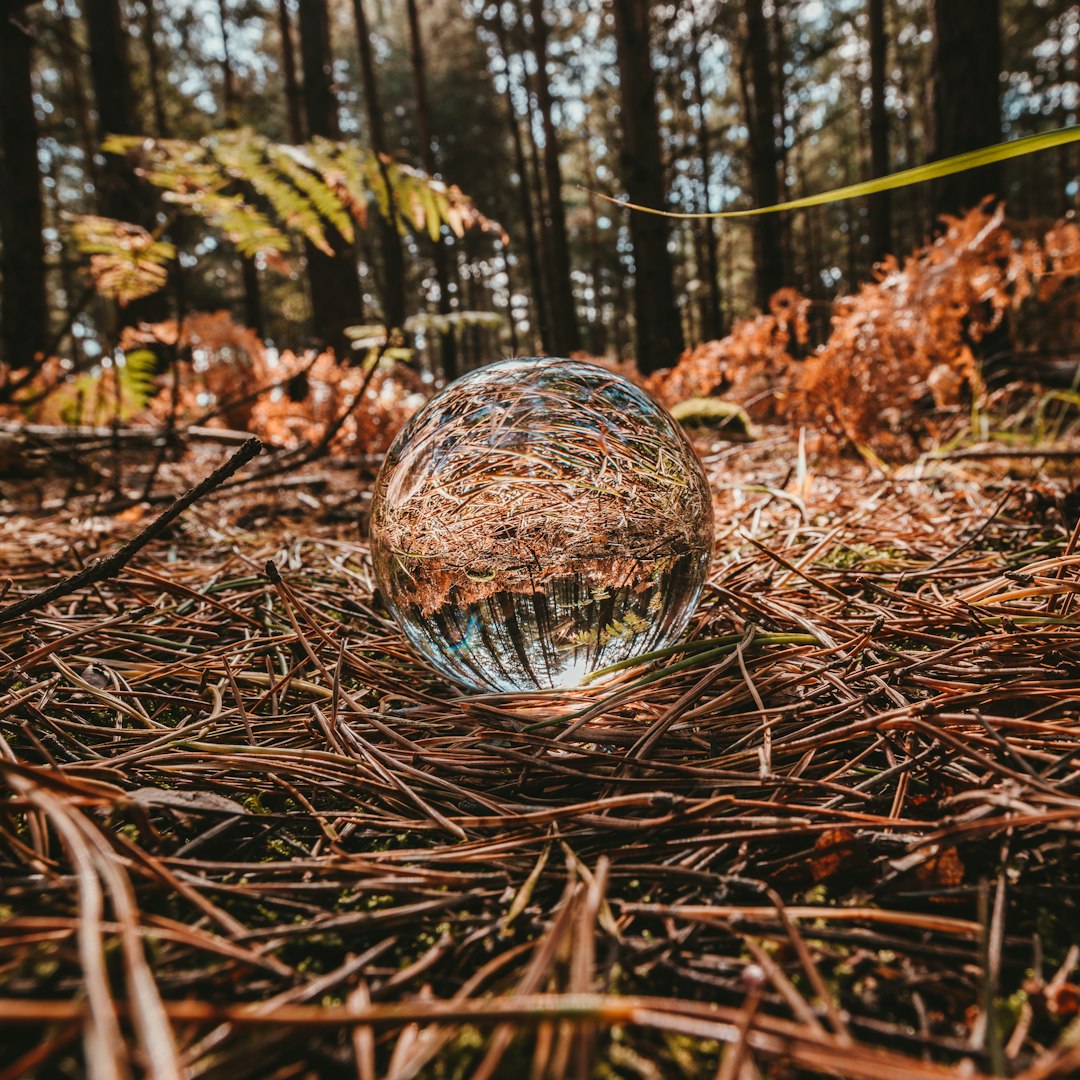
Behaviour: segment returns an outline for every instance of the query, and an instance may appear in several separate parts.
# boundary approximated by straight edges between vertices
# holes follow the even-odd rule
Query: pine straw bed
[[[718,506],[718,556],[689,647],[576,697],[463,697],[413,658],[371,594],[369,562],[353,525],[366,503],[346,471],[208,498],[115,578],[0,628],[0,1048],[0,1077],[157,1076],[699,1077],[830,1076],[876,1080],[1015,1072],[1029,1080],[1076,1075],[1080,1062],[1077,986],[1080,788],[1080,611],[1075,603],[1077,503],[1066,461],[1056,479],[1007,476],[1001,463],[938,464],[887,478],[846,462],[801,475],[786,435],[714,452],[707,461]],[[5,601],[28,594],[138,531],[139,522],[93,514],[88,499],[5,519],[0,540],[0,575],[12,578]],[[172,482],[210,468],[204,461],[173,472]]]

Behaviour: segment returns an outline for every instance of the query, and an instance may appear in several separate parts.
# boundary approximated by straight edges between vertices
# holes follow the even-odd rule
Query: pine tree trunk
[[[161,60],[157,37],[157,16],[155,0],[144,0],[143,9],[144,15],[142,39],[147,54],[148,68],[147,76],[151,94],[156,134],[161,138],[168,138],[170,133],[168,120],[166,115],[162,90]]]
[[[769,50],[775,112],[775,149],[778,192],[778,201],[787,201],[790,197],[788,181],[788,153],[787,140],[788,112],[787,67],[791,61],[785,30],[790,17],[784,6],[783,0],[773,0],[773,9],[770,24]],[[794,256],[792,243],[794,215],[786,213],[777,217],[781,258],[781,274],[782,284],[789,284],[794,278]]]
[[[550,255],[549,297],[552,310],[551,340],[555,351],[564,356],[581,348],[581,340],[571,275],[571,263],[564,205],[562,198],[562,180],[558,138],[553,115],[553,104],[547,67],[547,40],[549,29],[543,15],[544,0],[530,0],[532,27],[532,42],[537,64],[537,101],[544,133],[543,163],[546,194],[545,231],[547,235],[547,249]]]
[[[38,135],[33,103],[32,70],[32,42],[28,31],[21,23],[20,5],[0,6],[0,193],[0,237],[3,243],[0,270],[2,277],[2,329],[3,359],[12,370],[33,367],[36,353],[46,348],[48,327],[43,229],[44,214],[38,160]]]
[[[703,270],[708,285],[701,302],[702,340],[713,340],[721,337],[721,303],[717,249],[716,222],[710,219],[700,223],[699,230],[704,255]],[[712,179],[711,144],[705,110],[701,64],[701,45],[696,41],[692,47],[692,66],[693,88],[697,125],[698,152],[701,162],[702,196],[700,210],[708,213]]]
[[[427,91],[425,51],[416,0],[407,0],[407,12],[410,30],[411,59],[416,110],[417,136],[424,168],[430,176],[434,176],[437,170],[431,126],[430,109]],[[433,268],[439,294],[438,310],[441,315],[449,315],[451,311],[447,254],[441,237],[433,243]],[[441,365],[443,377],[448,381],[457,376],[456,336],[452,326],[440,332]]]
[[[597,356],[604,355],[607,350],[607,330],[604,320],[603,296],[604,290],[604,280],[601,243],[599,234],[596,192],[598,185],[592,153],[592,133],[586,125],[583,152],[585,171],[585,181],[588,192],[588,211],[589,270],[593,297],[593,316],[587,330],[588,351]]]
[[[550,326],[548,316],[548,305],[538,241],[529,172],[517,113],[514,105],[508,42],[508,30],[500,7],[495,16],[494,29],[503,70],[507,83],[507,115],[514,152],[514,159],[518,180],[519,209],[525,237],[526,255],[531,291],[531,310],[530,321],[534,339],[538,334],[541,348],[549,348]],[[533,184],[532,190],[539,198],[539,188]],[[528,96],[529,92],[527,84],[523,89]]]
[[[99,186],[99,181],[96,156],[96,142],[90,107],[85,85],[82,58],[73,38],[72,18],[62,7],[58,13],[55,25],[60,58],[71,94],[79,137],[80,147],[84,156],[83,169],[87,178],[97,193]]]
[[[614,0],[613,6],[620,84],[623,177],[630,202],[661,209],[665,203],[665,188],[655,81],[650,50],[650,25],[648,0]],[[682,328],[676,303],[672,261],[668,250],[669,230],[666,219],[657,215],[632,213],[629,219],[634,258],[634,291],[638,368],[645,373],[675,365],[684,346]]]
[[[144,0],[143,40],[148,62],[147,74],[151,92],[156,137],[164,139],[172,136],[171,126],[165,108],[162,90],[163,77],[160,51],[157,36],[157,0]],[[175,305],[175,314],[178,324],[182,324],[187,314],[188,305],[186,272],[179,257],[169,267],[169,286]],[[192,246],[193,234],[193,221],[180,214],[166,232],[166,238],[175,244],[179,252]],[[175,355],[175,347],[170,351]]]
[[[118,0],[83,0],[83,11],[89,45],[91,74],[98,120],[98,135],[100,140],[111,134],[125,135],[138,134],[140,128],[134,108],[135,101],[125,29],[122,23]],[[151,227],[145,198],[136,178],[128,163],[116,155],[106,155],[101,177],[102,210],[106,216]]]
[[[775,113],[768,34],[761,0],[745,0],[746,33],[744,54],[740,67],[748,122],[752,195],[756,206],[772,205],[780,199],[777,171]],[[770,296],[783,285],[783,259],[780,224],[776,215],[764,215],[756,219],[754,231],[756,298],[759,308],[767,310]]]
[[[543,173],[541,167],[541,153],[536,140],[536,113],[533,80],[526,75],[525,87],[526,95],[526,113],[523,126],[527,136],[527,154],[535,205],[535,224],[541,279],[543,283],[543,301],[545,305],[545,320],[546,332],[541,335],[545,350],[551,354],[559,351],[555,341],[555,328],[556,321],[552,287],[553,275],[553,266],[548,229],[547,200]]]
[[[295,145],[304,141],[304,131],[301,110],[301,95],[297,75],[295,51],[291,22],[287,0],[279,0],[277,5],[279,34],[281,39],[282,67],[285,88],[287,127],[287,134],[291,143]]]
[[[887,40],[885,25],[885,0],[868,0],[868,22],[871,104],[870,117],[871,176],[876,178],[887,174],[890,168],[888,144],[888,118],[885,95],[886,89]],[[869,198],[871,260],[876,263],[892,250],[891,197],[890,192],[882,192]]]
[[[388,328],[403,328],[407,312],[405,276],[405,262],[401,236],[394,221],[380,216],[379,224],[383,269],[382,296],[385,322]],[[389,148],[378,90],[369,28],[362,0],[353,0],[360,62],[371,147],[378,154],[388,154]],[[384,169],[383,176],[389,190],[387,174]]]
[[[330,257],[307,242],[306,247],[308,273],[311,289],[313,330],[316,338],[324,345],[334,349],[339,358],[347,360],[351,354],[344,328],[363,320],[363,307],[353,247],[332,227],[325,225],[325,233],[336,255]],[[340,139],[337,102],[332,89],[331,53],[326,0],[299,0],[299,19],[304,95],[308,134]]]
[[[931,15],[934,38],[932,61],[932,159],[936,160],[1001,141],[1000,80],[1002,61],[999,0],[931,0]],[[963,212],[989,194],[1002,195],[1003,172],[999,164],[959,173],[934,182],[934,214]]]
[[[244,323],[261,338],[266,337],[261,287],[256,259],[239,253],[243,298]],[[228,23],[228,12],[225,0],[218,0],[219,21],[222,44],[222,74],[224,123],[226,127],[235,127],[237,114],[235,79],[231,60]],[[250,197],[250,192],[245,190],[244,195]]]
[[[90,67],[98,118],[98,134],[100,141],[110,134],[123,135],[141,134],[143,129],[136,108],[136,98],[127,46],[127,38],[118,0],[84,0],[82,7],[90,55]],[[102,212],[109,217],[137,224],[152,232],[156,228],[158,199],[155,194],[142,184],[129,162],[117,155],[108,154],[99,173]],[[166,318],[168,307],[165,293],[158,293],[129,304],[120,311],[120,325],[131,325],[138,322],[156,322]]]

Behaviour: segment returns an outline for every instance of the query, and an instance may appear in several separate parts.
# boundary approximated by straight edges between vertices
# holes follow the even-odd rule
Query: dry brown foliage
[[[755,418],[764,419],[785,415],[798,350],[807,344],[809,332],[808,316],[810,301],[794,289],[785,288],[772,295],[769,313],[736,323],[728,336],[721,340],[705,342],[686,352],[674,369],[655,373],[645,381],[645,386],[662,402],[670,406],[693,397],[723,396],[742,403]]]
[[[983,390],[977,353],[1073,352],[1080,323],[1080,228],[1073,221],[1058,224],[1039,239],[1018,240],[1005,224],[1004,209],[984,205],[962,217],[945,219],[945,233],[901,262],[891,257],[878,266],[877,280],[835,303],[830,337],[804,360],[799,359],[797,346],[806,345],[808,300],[789,288],[774,294],[769,313],[737,323],[728,337],[689,349],[672,370],[651,375],[645,385],[668,405],[695,396],[723,395],[746,406],[756,417],[785,416],[824,432],[834,445],[868,446],[886,457],[909,456],[938,434],[941,415]]]
[[[237,430],[248,431],[273,444],[287,447],[318,440],[326,429],[345,410],[365,380],[366,366],[345,366],[331,353],[271,351],[253,330],[235,322],[226,311],[188,315],[179,331],[174,321],[127,333],[126,347],[152,339],[177,347],[180,356],[179,421],[194,423],[211,413],[209,421]],[[349,415],[332,443],[334,451],[384,452],[397,431],[422,401],[424,385],[419,375],[402,364],[383,364],[370,380],[364,404]],[[166,386],[149,405],[154,417],[163,420],[173,407],[171,386]]]

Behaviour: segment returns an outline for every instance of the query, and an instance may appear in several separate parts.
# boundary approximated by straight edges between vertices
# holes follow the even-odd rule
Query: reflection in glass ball
[[[593,671],[674,642],[686,626],[702,590],[712,546],[713,524],[710,491],[695,452],[676,422],[644,391],[612,371],[572,360],[531,358],[498,362],[465,375],[434,396],[402,430],[389,450],[374,487],[370,539],[376,578],[390,608],[412,645],[445,675],[484,692],[572,687]]]

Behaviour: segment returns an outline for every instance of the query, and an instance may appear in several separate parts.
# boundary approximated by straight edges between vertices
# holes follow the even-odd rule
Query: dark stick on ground
[[[203,480],[174,501],[171,505],[136,536],[110,556],[93,562],[81,571],[0,610],[0,623],[16,618],[86,586],[116,576],[139,551],[159,535],[181,514],[201,498],[218,487],[263,450],[263,443],[253,436],[223,464]]]

